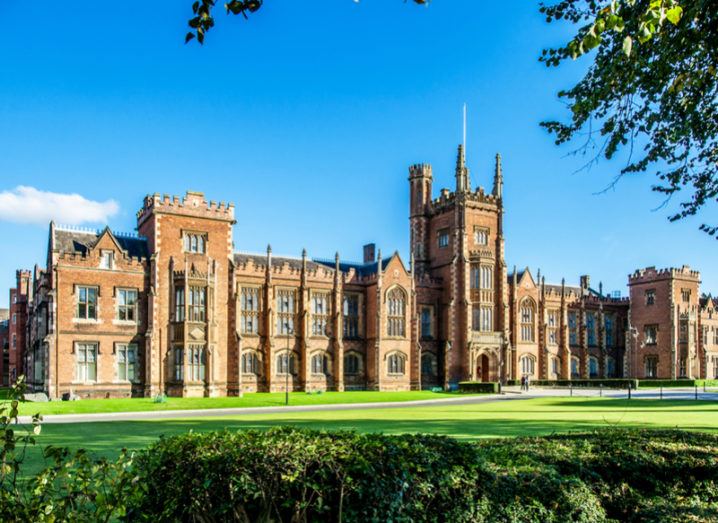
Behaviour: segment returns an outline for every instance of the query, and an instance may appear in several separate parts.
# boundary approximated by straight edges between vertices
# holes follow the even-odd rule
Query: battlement
[[[425,163],[415,164],[409,167],[410,179],[421,177],[432,177],[432,168],[431,164]]]
[[[157,193],[145,196],[142,208],[137,213],[138,224],[142,223],[151,215],[157,213],[164,213],[227,221],[234,223],[234,204],[230,202],[207,201],[203,192],[187,191],[183,199],[175,195],[171,196],[166,194],[161,196]]]
[[[478,187],[475,191],[471,192],[463,193],[466,202],[482,204],[487,204],[493,206],[498,206],[501,200],[492,193],[487,191],[482,187]],[[442,188],[439,197],[432,200],[432,208],[436,210],[441,210],[454,204],[457,199],[457,194],[446,188]]]
[[[653,266],[647,267],[642,269],[638,269],[628,276],[629,281],[629,285],[652,282],[652,281],[670,279],[676,278],[693,280],[697,282],[700,280],[700,271],[692,270],[688,265],[684,265],[679,268],[672,267],[657,269]]]

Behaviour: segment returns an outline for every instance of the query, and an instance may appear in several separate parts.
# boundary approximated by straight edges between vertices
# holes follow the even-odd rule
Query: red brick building
[[[33,388],[47,391],[51,398],[74,394],[83,397],[151,396],[161,393],[177,396],[232,396],[244,391],[322,390],[406,390],[438,386],[450,387],[462,380],[505,381],[525,375],[543,379],[605,377],[641,375],[649,358],[658,357],[655,376],[703,376],[718,369],[718,316],[715,299],[698,299],[698,273],[668,270],[674,283],[663,289],[664,271],[654,274],[648,269],[630,278],[632,302],[592,289],[588,275],[576,286],[546,283],[544,277],[527,269],[508,272],[504,254],[502,161],[497,155],[491,191],[473,189],[462,146],[458,148],[454,192],[443,188],[435,199],[431,165],[413,165],[409,170],[410,260],[404,260],[395,252],[389,256],[367,244],[362,262],[348,262],[335,255],[333,259],[276,256],[269,246],[264,254],[235,253],[231,233],[235,222],[233,205],[207,201],[202,193],[189,192],[183,197],[147,195],[137,216],[137,235],[50,226],[47,267],[19,273],[16,309],[22,313],[22,341],[11,368],[23,368]],[[681,302],[680,293],[667,306],[631,308],[637,296],[651,287],[661,300],[687,289],[689,302]],[[640,347],[645,326],[655,324],[676,334],[647,349]]]

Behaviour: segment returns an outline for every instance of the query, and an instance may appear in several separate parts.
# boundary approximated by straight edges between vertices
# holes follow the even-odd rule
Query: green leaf
[[[627,35],[624,39],[623,44],[623,51],[626,56],[629,57],[631,53],[632,49],[633,42],[631,37]]]
[[[678,5],[677,5],[670,9],[666,13],[666,17],[673,25],[677,25],[681,18],[683,13],[683,9]]]

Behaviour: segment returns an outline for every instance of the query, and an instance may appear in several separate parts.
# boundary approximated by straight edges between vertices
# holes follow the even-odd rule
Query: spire
[[[502,198],[503,186],[503,177],[501,160],[501,156],[498,152],[496,155],[496,161],[494,178],[494,182],[493,195],[498,198]]]
[[[466,162],[464,145],[462,143],[458,148],[455,176],[456,178],[456,193],[471,192],[469,173],[468,169],[466,166]]]

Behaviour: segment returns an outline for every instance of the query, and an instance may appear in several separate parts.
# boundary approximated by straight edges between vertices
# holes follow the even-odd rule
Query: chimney
[[[370,243],[363,246],[363,263],[367,264],[375,261],[376,251],[376,246],[374,243]]]

